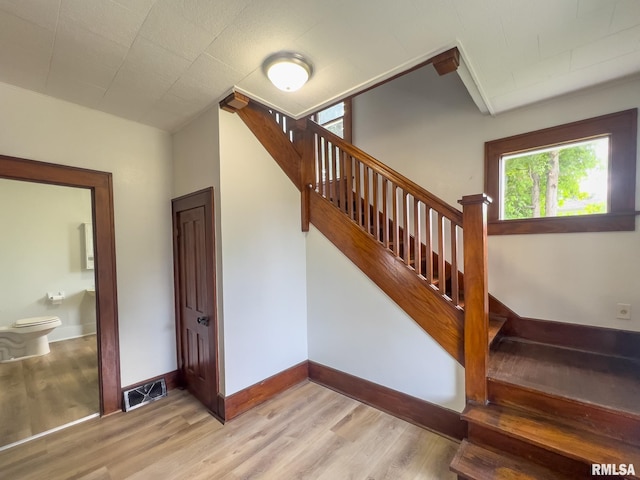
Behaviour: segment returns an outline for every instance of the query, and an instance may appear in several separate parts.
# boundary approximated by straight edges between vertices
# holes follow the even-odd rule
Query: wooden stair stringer
[[[437,291],[430,287],[403,263],[389,253],[387,249],[336,208],[327,200],[316,192],[310,192],[310,222],[361,270],[455,359],[464,366],[464,356],[463,311],[455,307],[443,298]]]
[[[300,154],[296,149],[294,145],[285,134],[280,126],[276,123],[271,115],[265,109],[258,106],[252,101],[246,106],[236,112],[250,130],[288,177],[301,192],[302,188],[302,176],[301,171],[302,159]]]

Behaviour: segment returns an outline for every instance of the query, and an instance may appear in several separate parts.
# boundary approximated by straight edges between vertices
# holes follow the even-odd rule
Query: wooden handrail
[[[458,225],[462,225],[462,212],[458,210],[422,187],[380,161],[313,121],[305,122],[306,128],[314,134],[319,135],[327,140],[332,144],[339,147],[341,151],[357,159],[413,196],[426,204],[431,208],[441,213]],[[271,115],[291,141],[296,145],[296,129],[297,121],[277,111],[263,107]]]
[[[306,149],[303,164],[313,163],[314,167],[305,171],[314,171],[313,189],[338,208],[404,263],[455,308],[462,309],[464,302],[458,275],[461,251],[459,244],[462,231],[462,213],[426,190],[389,167],[316,123],[308,121],[304,134],[311,137],[312,157]]]
[[[462,212],[452,206],[401,174],[340,137],[325,129],[316,123],[312,121],[308,123],[308,128],[314,133],[323,137],[329,141],[334,145],[338,146],[342,151],[366,164],[379,174],[382,175],[404,190],[425,203],[435,210],[440,212],[448,218],[452,220],[458,225],[462,225]]]

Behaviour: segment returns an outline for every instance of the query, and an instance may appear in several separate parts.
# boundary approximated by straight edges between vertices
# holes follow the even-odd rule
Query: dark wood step
[[[585,403],[578,400],[548,393],[488,377],[488,392],[490,402],[494,404],[524,410],[543,415],[553,416],[557,421],[616,439],[631,444],[640,445],[640,416],[633,415],[626,412],[615,410],[591,403]]]
[[[512,337],[502,337],[491,351],[487,376],[492,379],[524,387],[560,397],[573,399],[586,404],[592,404],[608,409],[627,413],[631,417],[640,417],[640,361],[636,359],[612,356],[523,340]]]
[[[629,464],[640,465],[640,448],[602,435],[598,435],[590,431],[559,423],[552,417],[496,405],[479,406],[468,405],[461,417],[469,423],[519,441],[520,449],[522,444],[528,444],[551,453],[586,465],[597,464]],[[627,478],[639,478],[637,474]]]
[[[470,480],[575,480],[574,476],[563,474],[546,467],[522,458],[491,450],[463,440],[449,468],[461,477]]]

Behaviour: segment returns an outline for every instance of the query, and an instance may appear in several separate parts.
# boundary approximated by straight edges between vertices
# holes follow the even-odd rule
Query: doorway
[[[96,333],[95,284],[93,265],[93,247],[85,238],[93,226],[91,194],[89,189],[0,178],[0,222],[2,233],[0,240],[0,449],[8,446],[85,419],[97,416],[99,412]],[[56,317],[60,324],[47,333],[41,347],[41,355],[29,356],[20,351],[22,335],[16,336],[12,327],[18,319]],[[55,300],[49,296],[57,294],[60,298]],[[13,355],[20,359],[12,362]]]
[[[115,238],[112,177],[111,173],[66,166],[0,155],[0,178],[84,188],[91,190],[92,211],[94,222],[94,260],[98,371],[98,378],[100,405],[100,415],[106,415],[121,410],[122,400],[121,395],[119,342],[118,335],[115,248]]]
[[[172,200],[172,218],[174,237],[174,277],[176,320],[176,334],[180,383],[190,391],[213,414],[218,417],[222,417],[218,394],[217,315],[215,271],[214,205],[213,188],[209,188]]]

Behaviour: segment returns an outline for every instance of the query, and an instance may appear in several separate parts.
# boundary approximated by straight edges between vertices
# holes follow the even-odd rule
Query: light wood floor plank
[[[50,343],[51,353],[42,356],[0,364],[0,442],[0,446],[7,445],[99,412],[99,401],[96,335],[90,335],[85,337]]]
[[[86,422],[22,445],[0,452],[0,470],[2,477],[14,480],[141,480],[156,479],[179,480],[241,480],[255,479],[374,480],[455,479],[447,467],[457,448],[456,443],[367,406],[314,383],[304,382],[222,426],[186,391],[173,390],[168,397],[136,410]]]

